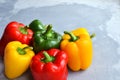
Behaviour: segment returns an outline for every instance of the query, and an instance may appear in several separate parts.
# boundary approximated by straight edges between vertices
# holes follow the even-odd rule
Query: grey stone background
[[[53,24],[53,28],[57,31],[62,34],[64,30],[68,30],[69,31],[75,29],[79,27],[83,27],[87,28],[90,33],[96,32],[96,37],[92,40],[93,42],[93,60],[92,64],[87,70],[83,71],[73,72],[69,70],[68,80],[120,80],[120,30],[119,32],[120,26],[120,0],[70,0],[22,0],[0,0],[0,30],[1,34],[0,35],[1,37],[7,24],[11,21],[16,21],[21,22],[25,24],[29,24],[32,20],[37,19],[41,20],[44,24]],[[28,69],[28,71],[18,78],[14,79],[15,80],[33,80],[30,72]],[[0,80],[8,80],[4,75],[4,65],[2,60],[0,58]]]

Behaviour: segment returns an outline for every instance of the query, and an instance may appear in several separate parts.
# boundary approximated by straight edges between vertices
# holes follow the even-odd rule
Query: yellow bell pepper
[[[91,39],[94,35],[94,34],[90,36],[88,32],[85,28],[78,28],[78,29],[71,31],[73,32],[69,32],[65,31],[65,33],[64,31],[65,35],[63,35],[63,40],[60,45],[61,50],[65,51],[68,55],[68,66],[71,70],[75,71],[79,71],[80,69],[84,70],[86,69],[91,65],[92,61],[92,51],[93,53],[92,48],[92,43]]]
[[[9,42],[5,48],[4,64],[5,66],[5,74],[9,79],[13,79],[18,77],[22,75],[28,68],[32,58],[35,54],[34,53],[32,49],[31,50],[31,46],[30,48],[27,44],[22,44],[21,42],[17,41],[11,41],[13,42]]]

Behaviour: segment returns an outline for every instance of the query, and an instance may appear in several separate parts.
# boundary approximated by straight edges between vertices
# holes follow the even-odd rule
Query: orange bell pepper
[[[92,61],[92,51],[93,53],[92,48],[92,43],[91,39],[94,35],[94,34],[90,36],[88,32],[85,28],[78,28],[78,29],[71,31],[73,32],[69,32],[65,31],[65,33],[64,31],[65,35],[63,35],[63,42],[62,40],[60,46],[61,50],[65,51],[68,55],[68,66],[71,70],[75,71],[79,71],[80,69],[84,70],[86,69],[91,65]]]

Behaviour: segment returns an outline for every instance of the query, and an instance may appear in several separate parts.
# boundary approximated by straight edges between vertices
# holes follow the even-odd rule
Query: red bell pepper
[[[67,80],[68,73],[67,66],[68,57],[66,53],[62,51],[61,51],[58,49],[51,49],[47,51],[42,51],[37,54],[32,58],[32,63],[31,61],[30,67],[34,80]]]
[[[8,42],[13,41],[19,41],[24,44],[30,44],[30,43],[32,39],[33,34],[32,30],[31,30],[26,27],[25,26],[24,24],[16,22],[17,21],[12,21],[14,22],[10,22],[6,27],[2,37],[0,41],[0,55],[3,56],[4,55],[4,51],[5,47],[6,46]]]

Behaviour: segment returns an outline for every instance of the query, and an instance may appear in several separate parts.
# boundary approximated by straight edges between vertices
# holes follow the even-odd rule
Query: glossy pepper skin
[[[51,48],[59,48],[62,37],[61,35],[53,30],[52,31],[52,26],[50,25],[48,25],[46,29],[46,30],[41,31],[37,31],[34,33],[33,40],[33,47],[35,52],[37,53],[42,50],[47,50]]]
[[[29,67],[31,60],[34,55],[34,53],[32,49],[31,50],[31,46],[30,48],[27,44],[22,44],[21,42],[17,41],[11,41],[13,42],[9,42],[6,47],[5,50],[4,60],[5,70],[5,74],[9,79],[13,79],[18,77],[22,75]]]
[[[90,36],[88,32],[85,28],[79,28],[75,30],[74,30],[71,32],[65,32],[67,31],[63,32],[66,34],[63,36],[63,41],[62,41],[60,46],[61,50],[65,51],[68,55],[68,66],[71,70],[75,71],[79,71],[80,69],[84,70],[86,69],[91,65],[92,61],[92,51],[93,53],[92,48],[92,42]]]
[[[12,22],[10,22],[6,27],[2,37],[0,41],[0,55],[3,56],[4,55],[4,51],[5,47],[6,46],[8,42],[13,41],[19,41],[25,44],[30,44],[32,39],[33,33],[34,32],[26,27],[25,26],[24,24],[14,21]]]
[[[68,74],[67,65],[68,57],[66,53],[65,52],[58,49],[49,49],[51,50],[43,51],[39,52],[38,54],[33,57],[31,62],[30,67],[34,80],[67,80]]]
[[[40,31],[44,30],[45,28],[41,21],[37,19],[33,20],[30,24],[29,27],[33,32]]]

